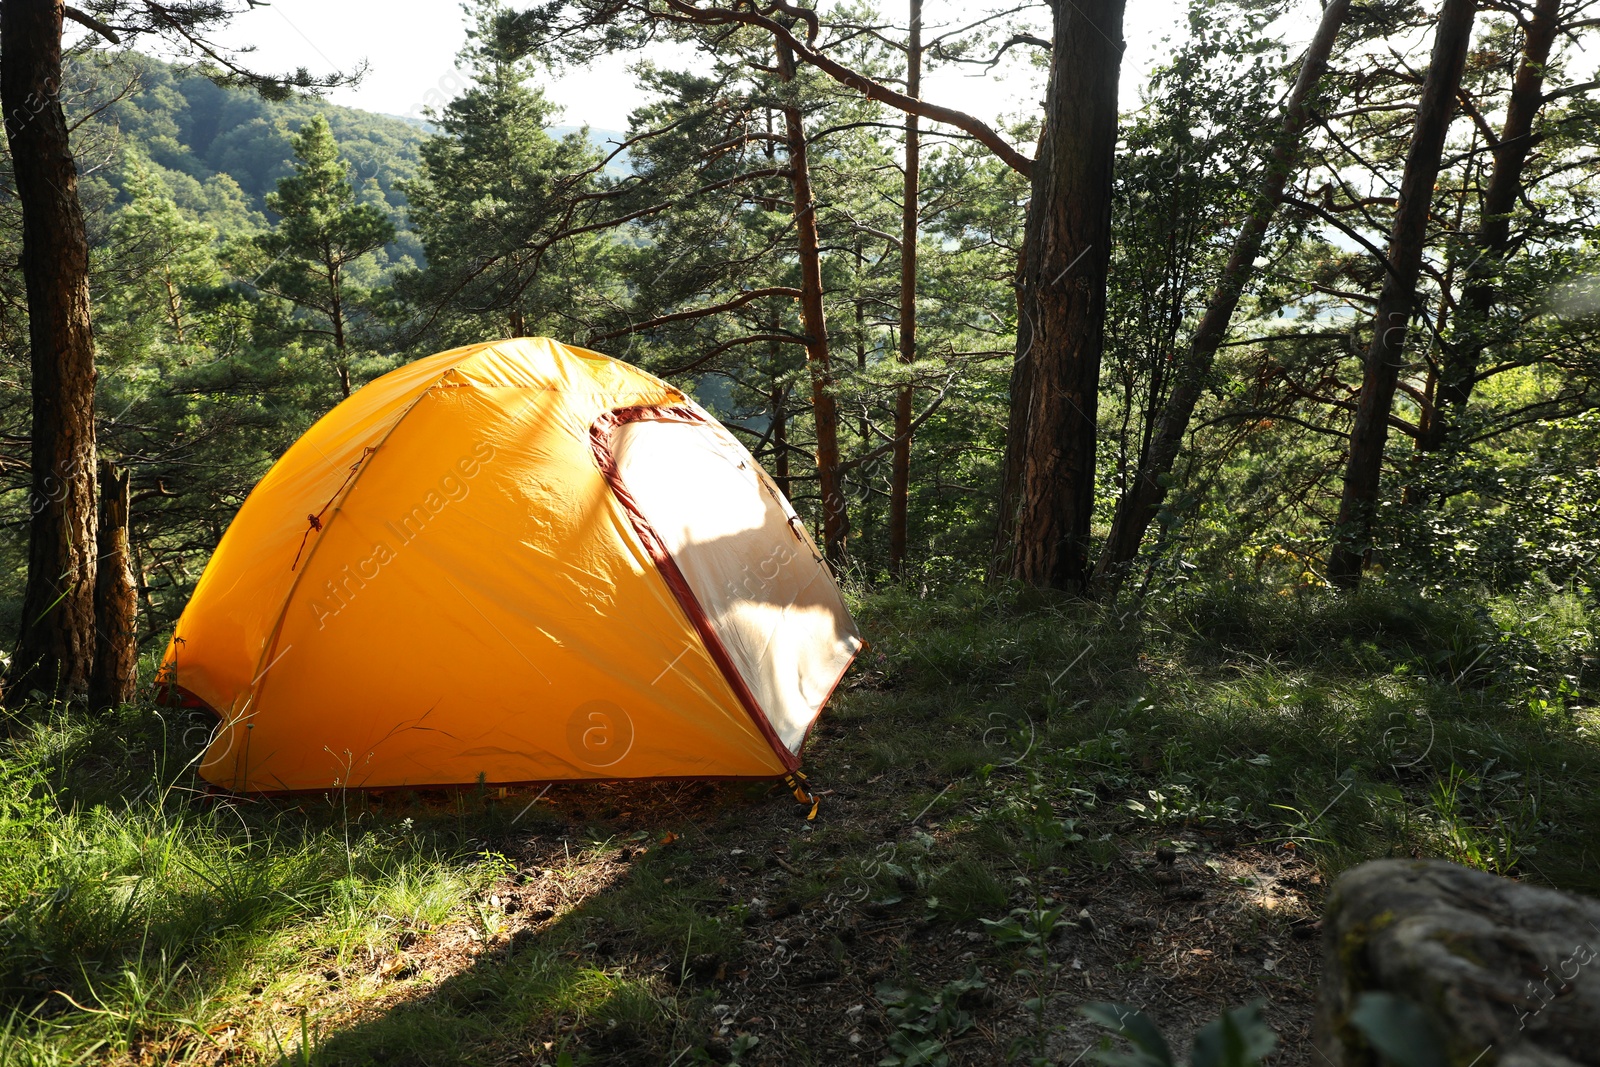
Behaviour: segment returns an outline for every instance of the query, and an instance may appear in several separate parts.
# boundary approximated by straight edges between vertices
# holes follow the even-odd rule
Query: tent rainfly
[[[214,710],[221,720],[200,766],[205,779],[226,789],[260,792],[588,779],[782,776],[795,770],[807,733],[862,643],[833,578],[788,500],[732,435],[681,391],[623,362],[539,337],[455,349],[402,367],[366,385],[316,423],[269,471],[236,514],[177,625],[159,675],[169,699]]]

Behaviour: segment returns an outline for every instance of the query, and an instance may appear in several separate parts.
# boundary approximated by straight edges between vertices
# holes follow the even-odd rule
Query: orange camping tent
[[[272,468],[241,507],[202,576],[166,650],[160,678],[171,696],[215,710],[221,721],[200,767],[207,781],[236,790],[270,791],[609,778],[778,776],[794,769],[809,729],[862,642],[824,562],[786,498],[732,435],[679,390],[625,363],[546,339],[525,338],[458,349],[414,362],[371,382],[316,423]]]

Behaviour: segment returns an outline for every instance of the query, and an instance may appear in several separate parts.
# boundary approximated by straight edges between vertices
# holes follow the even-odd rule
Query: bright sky
[[[465,28],[459,5],[441,0],[400,5],[393,0],[276,0],[240,15],[222,40],[258,46],[251,65],[267,71],[305,66],[314,71],[349,70],[365,59],[370,67],[360,86],[330,94],[332,102],[389,114],[419,116],[424,103],[440,103],[456,95],[463,82],[455,70],[455,56],[464,42]],[[629,111],[643,100],[626,68],[635,57],[605,57],[546,86],[550,97],[565,109],[561,122],[618,130],[625,129]],[[923,96],[929,100],[966,110],[986,120],[1033,110],[1041,96],[1041,78],[1023,63],[1019,61],[1004,63],[995,76],[975,77],[947,68],[925,78]],[[1171,50],[1164,39],[1184,30],[1184,0],[1130,0],[1125,28],[1127,47],[1123,68],[1122,106],[1135,105],[1145,74]],[[949,25],[973,4],[959,0],[930,0],[926,5],[925,36],[933,36],[940,24]]]

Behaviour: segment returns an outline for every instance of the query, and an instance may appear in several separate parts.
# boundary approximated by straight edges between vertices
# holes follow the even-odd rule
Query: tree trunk
[[[1522,171],[1537,140],[1532,127],[1542,106],[1546,66],[1559,25],[1560,0],[1538,0],[1525,26],[1523,51],[1514,79],[1500,138],[1492,153],[1493,160],[1473,244],[1478,253],[1469,266],[1458,314],[1460,342],[1443,352],[1435,409],[1419,445],[1428,451],[1438,450],[1446,443],[1451,423],[1459,420],[1470,398],[1487,337],[1488,317],[1498,295],[1494,281],[1511,247],[1511,216],[1522,196]]]
[[[773,473],[774,481],[786,499],[791,496],[790,471],[787,432],[786,388],[780,385],[775,387],[772,394],[773,444]]]
[[[802,113],[797,103],[787,102],[781,109],[793,193],[801,287],[801,308],[811,382],[819,483],[822,504],[824,554],[836,568],[844,559],[849,528],[848,513],[841,486],[837,407],[832,393],[829,343],[823,300],[818,229],[809,173],[807,146]],[[792,82],[795,76],[795,58],[792,50],[781,40],[776,42],[780,75],[784,82]]]
[[[1006,432],[993,550],[988,572],[991,579],[1009,576],[1012,571],[1018,500],[1020,496],[1024,447],[1027,431],[1027,397],[1032,387],[1033,360],[1019,359],[1014,364],[1009,383],[1008,402],[1009,419]],[[1017,327],[1017,350],[1024,353],[1031,350],[1033,333],[1029,315],[1025,313],[1024,280],[1027,255],[1025,230],[1024,246],[1019,257],[1014,283],[1018,308]]]
[[[183,323],[181,294],[173,280],[171,270],[163,268],[162,279],[166,297],[169,322],[173,329],[175,341],[181,345],[185,342],[185,333]]]
[[[130,512],[129,538],[130,544],[130,553],[136,585],[136,590],[143,607],[147,632],[155,627],[156,611],[140,546],[137,540],[132,537]]]
[[[89,688],[90,706],[99,709],[115,707],[133,700],[137,673],[137,590],[130,565],[129,516],[129,477],[126,471],[119,473],[109,459],[99,461],[100,499],[98,521],[98,555],[94,599],[97,624],[95,654]]]
[[[1055,6],[1051,68],[1039,154],[1034,164],[1021,272],[1020,320],[1008,438],[1007,466],[1017,471],[1011,574],[1034,585],[1084,592],[1090,576],[1090,529],[1094,500],[1096,419],[1111,234],[1110,219],[1124,0],[1088,0]]]
[[[918,115],[907,112],[902,213],[899,358],[902,364],[911,364],[916,360],[917,286],[920,183],[920,135]],[[908,382],[897,389],[895,410],[890,502],[889,567],[893,576],[902,576],[908,538],[908,508],[913,402],[914,387]],[[922,0],[910,0],[907,63],[907,96],[919,99],[922,61]]]
[[[1426,228],[1447,132],[1455,113],[1456,97],[1471,37],[1477,0],[1445,0],[1441,9],[1430,63],[1419,101],[1390,238],[1385,277],[1374,318],[1373,335],[1364,362],[1363,382],[1352,430],[1341,500],[1328,567],[1328,580],[1338,588],[1353,589],[1359,585],[1379,490],[1390,409],[1400,370],[1407,329],[1417,303],[1416,287],[1426,240]]]
[[[8,684],[9,693],[24,700],[32,689],[74,699],[86,695],[94,647],[96,492],[94,403],[95,371],[88,282],[88,249],[67,125],[60,102],[62,4],[51,0],[6,0],[0,7],[0,96],[23,224],[22,265],[27,294],[32,375],[32,482],[28,572],[18,643]]]
[[[335,367],[343,398],[348,399],[351,394],[351,382],[346,352],[346,345],[342,307],[342,286],[339,266],[329,263],[330,316],[335,346]]]
[[[1195,408],[1206,384],[1231,320],[1297,162],[1311,103],[1350,5],[1350,0],[1329,0],[1286,102],[1272,150],[1253,204],[1237,236],[1232,252],[1175,376],[1173,388],[1157,420],[1155,431],[1139,459],[1134,479],[1118,503],[1110,532],[1096,568],[1096,578],[1114,588],[1121,582],[1165,496],[1167,475],[1172,471]]]

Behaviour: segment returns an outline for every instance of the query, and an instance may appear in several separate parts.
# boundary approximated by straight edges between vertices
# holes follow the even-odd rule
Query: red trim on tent
[[[601,416],[590,426],[590,437],[597,464],[615,496],[622,505],[641,541],[701,638],[707,650],[751,719],[769,743],[788,771],[798,770],[800,759],[784,745],[714,630],[708,616],[676,562],[621,479],[612,447],[612,437],[617,427],[627,423],[646,420],[674,421],[710,425],[709,421],[693,408],[681,405],[658,405],[618,408]]]
[[[168,707],[195,709],[204,709],[216,714],[215,710],[206,702],[187,689],[171,681],[159,679],[155,683],[157,704]]]

